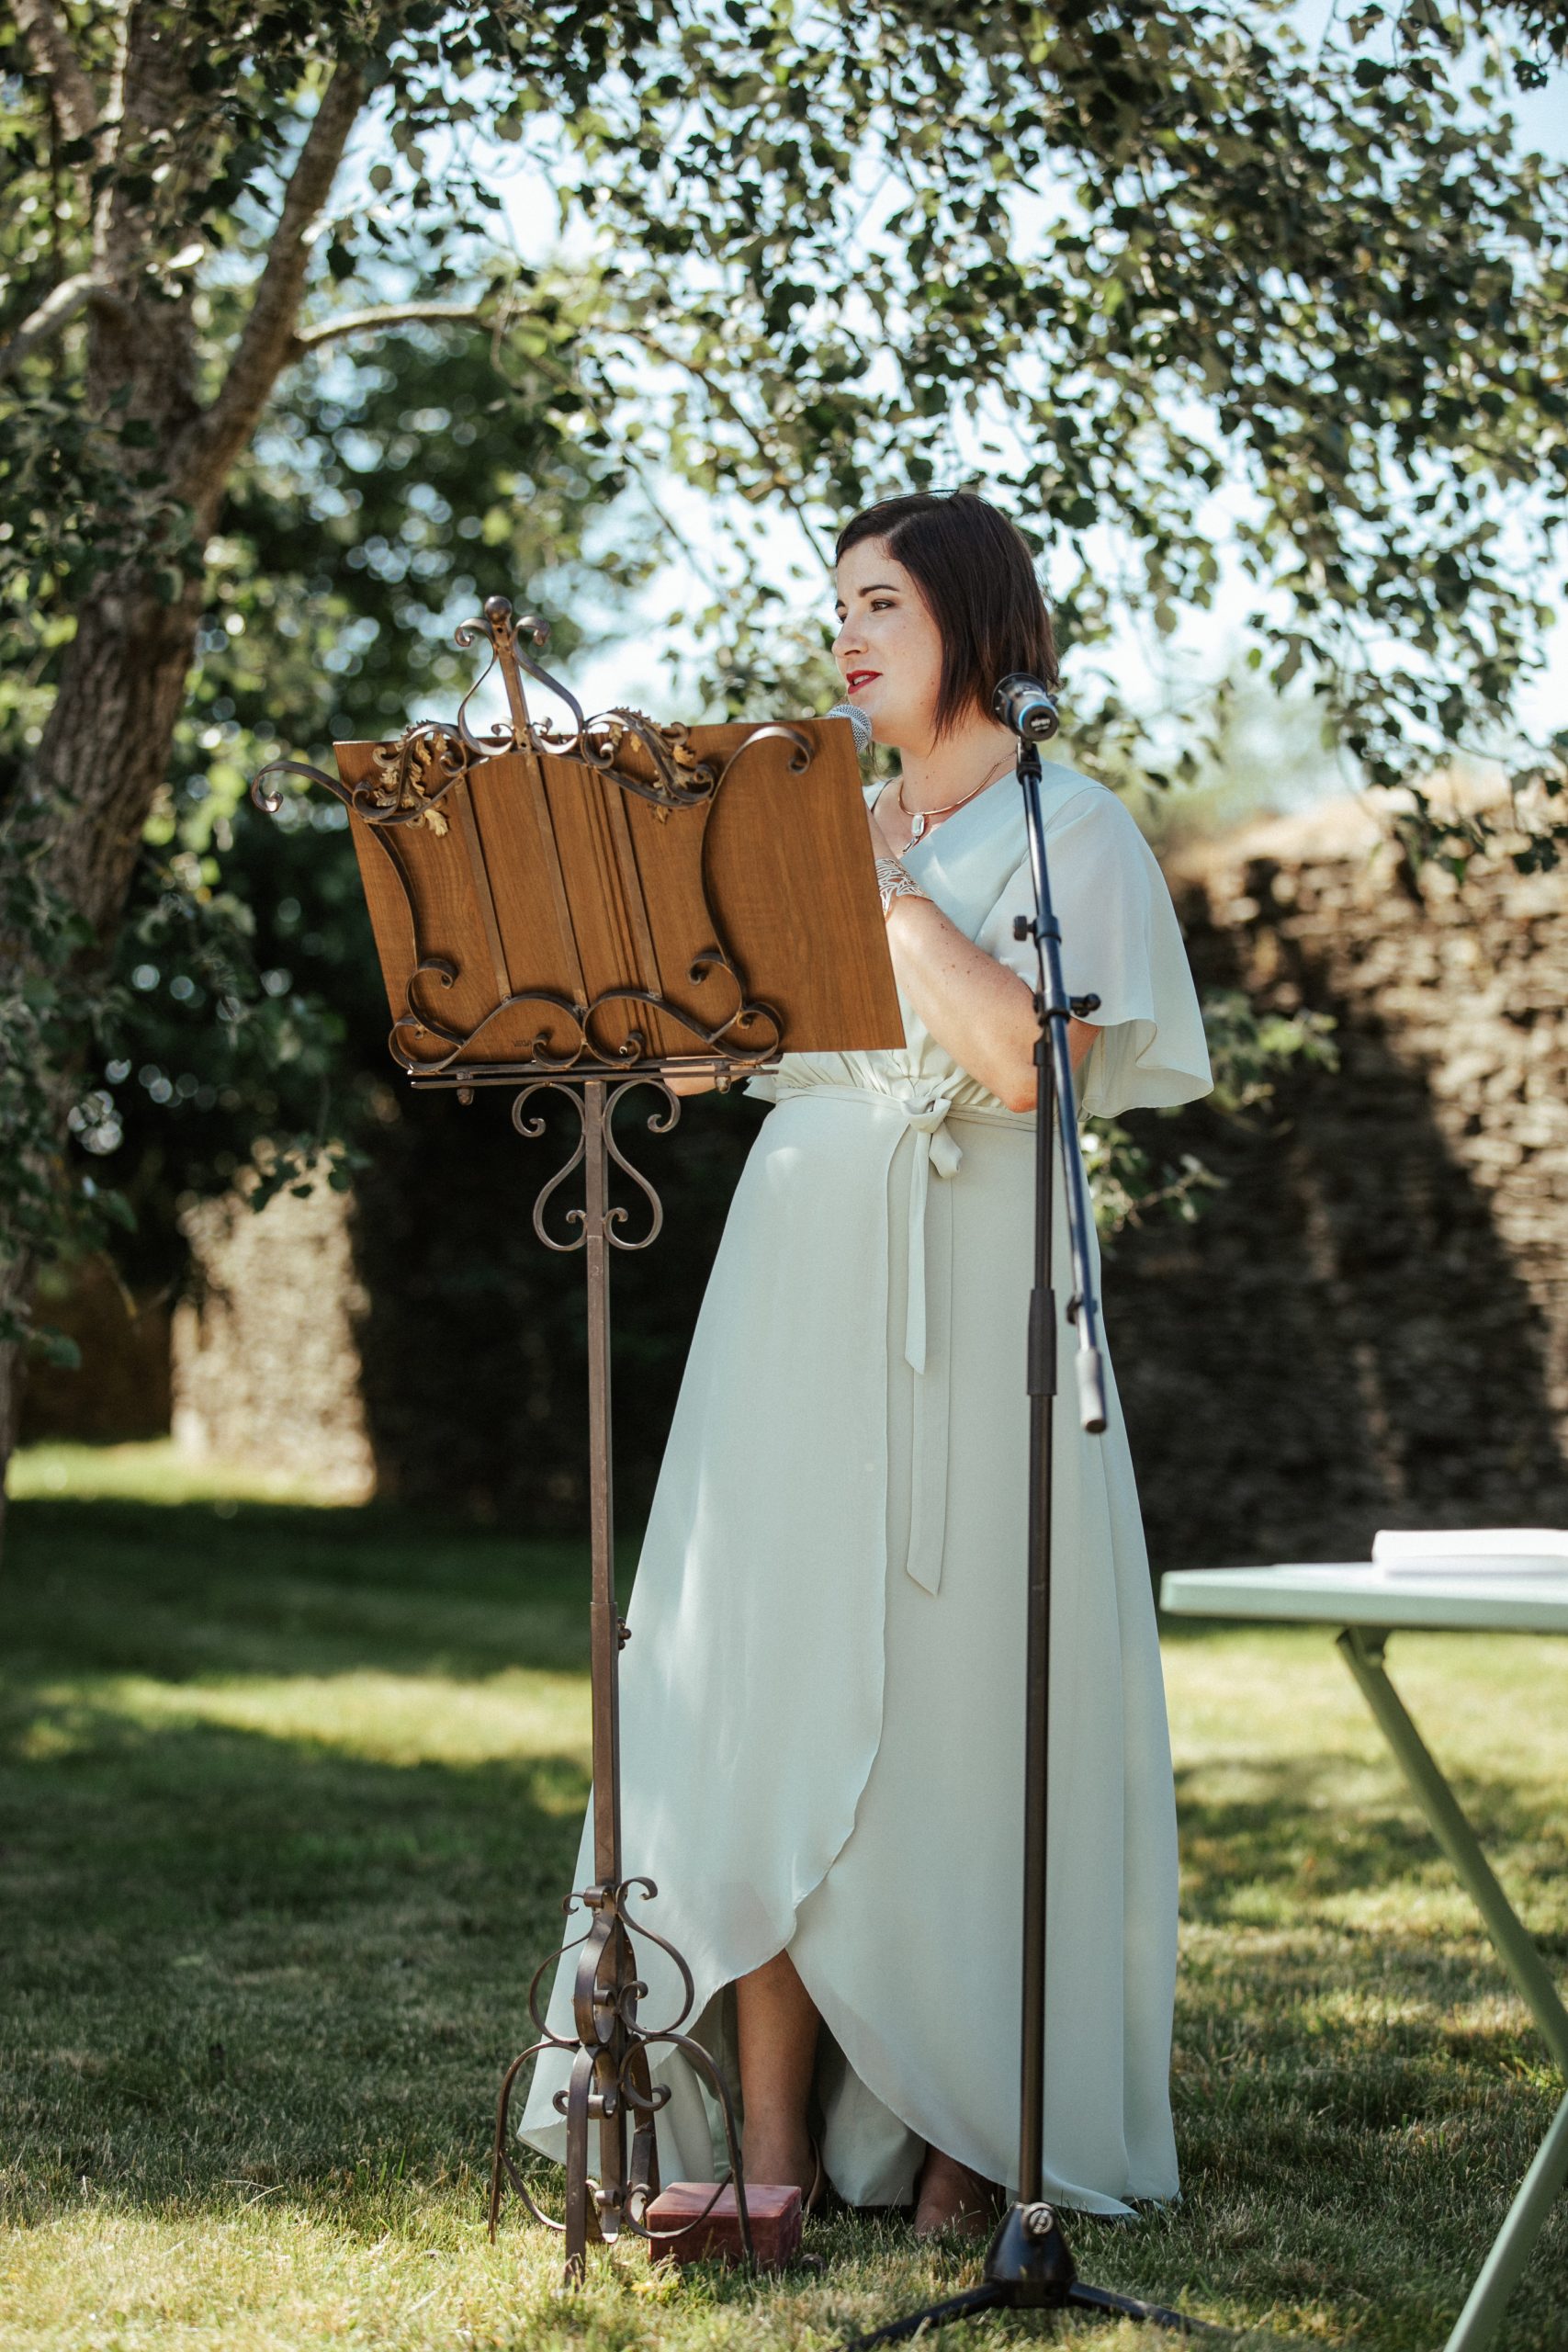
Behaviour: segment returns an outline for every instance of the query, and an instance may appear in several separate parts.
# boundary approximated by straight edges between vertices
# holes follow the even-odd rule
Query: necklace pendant
[[[919,842],[926,828],[927,820],[925,812],[918,812],[913,816],[910,843],[911,847]]]

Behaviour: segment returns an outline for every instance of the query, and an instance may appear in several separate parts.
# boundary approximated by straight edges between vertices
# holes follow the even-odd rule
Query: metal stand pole
[[[1075,1291],[1066,1312],[1077,1333],[1077,1368],[1081,1425],[1089,1433],[1103,1432],[1107,1417],[1089,1239],[1088,1190],[1077,1135],[1067,1023],[1098,1008],[1097,996],[1067,1000],[1060,963],[1060,933],[1053,910],[1039,796],[1041,767],[1038,748],[1026,741],[1021,747],[1017,771],[1023,796],[1037,912],[1014,919],[1014,939],[1034,938],[1037,950],[1037,1113],[1033,1280],[1030,1302],[1027,1376],[1031,1419],[1027,1643],[1019,2193],[987,2249],[982,2281],[975,2290],[852,2339],[845,2352],[861,2352],[996,2308],[1075,2308],[1134,2318],[1185,2333],[1225,2333],[1180,2312],[1080,2282],[1055,2209],[1043,2198],[1049,1814],[1049,1726],[1052,1611],[1053,1454],[1058,1320],[1052,1269],[1055,1212],[1053,1164],[1060,1157]]]
[[[680,1953],[626,1911],[628,1895],[658,1892],[650,1879],[623,1876],[618,1655],[629,1634],[616,1604],[614,1555],[609,1251],[649,1247],[663,1223],[658,1195],[615,1146],[610,1122],[620,1096],[642,1082],[658,1085],[670,1108],[647,1122],[653,1132],[667,1133],[679,1117],[679,1100],[657,1075],[612,1081],[597,1077],[539,1080],[523,1090],[513,1102],[513,1125],[528,1138],[544,1133],[543,1116],[524,1114],[532,1096],[555,1088],[572,1101],[581,1124],[578,1148],[536,1198],[533,1223],[541,1242],[558,1252],[584,1250],[587,1279],[592,1571],[590,1617],[592,1728],[594,1881],[565,1902],[569,1916],[580,1903],[592,1916],[587,1930],[561,1951],[580,1950],[574,1983],[574,2038],[551,2033],[537,2006],[541,1981],[563,1955],[553,1952],[534,1974],[527,2003],[538,2038],[510,2064],[499,2093],[489,2222],[493,2240],[508,2181],[536,2220],[565,2236],[565,2285],[581,2283],[589,2242],[612,2242],[624,2228],[652,2243],[666,2245],[703,2221],[732,2181],[745,2258],[755,2260],[734,2111],[721,2072],[706,2049],[681,2030],[694,2001],[694,1984]],[[651,2081],[648,2050],[664,2042],[682,2051],[715,2090],[724,2120],[730,2171],[702,2212],[675,2231],[649,2231],[643,2216],[660,2187],[654,2118],[671,2094]],[[511,2094],[526,2062],[547,2047],[573,2052],[569,2087],[554,2098],[567,2123],[565,2218],[557,2221],[537,2206],[513,2153],[510,2118]],[[638,2019],[637,2004],[648,1989],[637,1973],[633,1931],[659,1946],[680,1971],[683,2004],[670,2026],[649,2030]],[[609,1166],[613,1159],[637,1184],[652,1207],[649,1230],[637,1240],[619,1232],[628,1212],[608,1204]],[[552,1194],[578,1165],[585,1165],[584,1206],[567,1212],[578,1237],[562,1242],[548,1232],[543,1216]],[[589,2175],[589,2126],[598,2124],[598,2177]],[[628,2161],[627,2109],[636,2120]]]

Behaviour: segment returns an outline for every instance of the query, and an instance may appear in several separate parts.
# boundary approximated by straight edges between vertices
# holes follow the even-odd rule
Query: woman
[[[622,1684],[626,1867],[658,1883],[640,1916],[684,1954],[696,1982],[695,2032],[723,2065],[742,2113],[745,2176],[869,2204],[916,2202],[915,2230],[978,2232],[1017,2174],[1028,1430],[1024,1350],[1034,1203],[1033,948],[1012,940],[1012,917],[1033,909],[1014,741],[989,715],[995,681],[1014,669],[1055,680],[1049,621],[1021,536],[982,499],[966,494],[892,499],[856,516],[839,538],[837,661],[848,695],[901,761],[897,781],[864,790],[907,1042],[902,1051],[788,1056],[747,1091],[776,1104],[749,1154],[698,1319],[631,1598]],[[1178,2188],[1168,2088],[1178,1891],[1172,1783],[1149,1574],[1124,1431],[1108,1366],[1110,1427],[1096,1440],[1062,1411],[1056,1439],[1044,2186],[1057,2202],[1107,2214]],[[1068,992],[1101,1000],[1068,1034],[1082,1113],[1190,1100],[1211,1083],[1201,1024],[1169,896],[1132,818],[1103,786],[1047,763],[1041,798]],[[688,2061],[656,2050],[661,2177],[716,2177],[716,2111]],[[550,2106],[569,2066],[553,2050],[538,2060],[521,2136],[561,2160],[565,2130]],[[644,1939],[645,2026],[672,2020],[680,2001],[672,1970]],[[570,2036],[571,1961],[558,1970],[548,2022]],[[1057,1170],[1056,1295],[1071,1295]],[[592,1883],[591,1821],[573,1884]]]

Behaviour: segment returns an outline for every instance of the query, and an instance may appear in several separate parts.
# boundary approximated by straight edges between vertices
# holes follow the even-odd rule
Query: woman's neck
[[[909,815],[942,808],[974,792],[987,781],[1001,777],[1011,763],[1018,747],[1012,733],[978,710],[946,735],[918,751],[899,745],[901,803]]]

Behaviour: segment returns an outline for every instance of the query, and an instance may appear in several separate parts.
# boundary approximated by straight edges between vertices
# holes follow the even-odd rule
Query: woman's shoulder
[[[1047,839],[1058,838],[1058,845],[1135,855],[1145,845],[1139,827],[1117,792],[1099,779],[1057,762],[1043,762],[1040,796],[1042,823]],[[1004,817],[1002,832],[1021,861],[1027,856],[1027,829],[1021,794],[1014,793]]]
[[[1058,822],[1067,816],[1095,820],[1102,810],[1109,812],[1102,820],[1111,824],[1133,821],[1118,794],[1101,780],[1061,762],[1042,761],[1042,792],[1043,812],[1048,824]]]
[[[1046,836],[1059,836],[1061,845],[1080,848],[1088,854],[1145,869],[1156,863],[1143,831],[1126,803],[1113,788],[1100,780],[1057,763],[1047,768],[1049,781],[1043,795],[1042,815]]]

